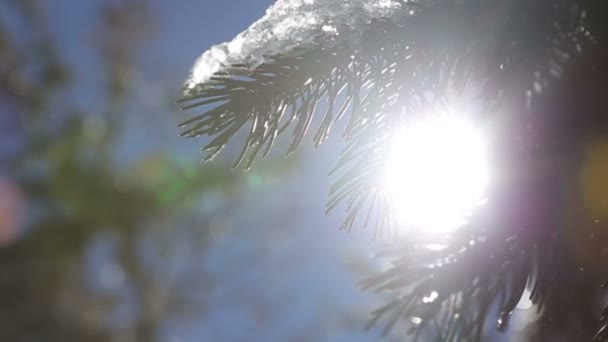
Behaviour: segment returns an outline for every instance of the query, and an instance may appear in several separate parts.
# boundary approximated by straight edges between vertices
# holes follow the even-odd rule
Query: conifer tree
[[[350,0],[278,0],[265,16],[230,42],[213,47],[198,60],[184,88],[185,109],[201,112],[182,124],[183,137],[208,136],[205,160],[213,159],[239,131],[249,132],[235,166],[243,164],[247,170],[257,158],[266,156],[277,140],[291,130],[291,141],[286,154],[293,154],[308,134],[316,147],[337,129],[347,143],[343,152],[336,157],[335,182],[330,191],[328,212],[343,204],[348,209],[342,228],[349,231],[358,226],[371,226],[378,236],[394,237],[384,256],[392,261],[392,267],[364,281],[362,287],[390,293],[392,299],[371,315],[370,324],[382,324],[387,334],[400,321],[415,338],[435,336],[442,341],[476,341],[484,339],[487,324],[493,322],[499,330],[506,330],[511,313],[524,295],[529,297],[541,315],[529,333],[533,340],[608,340],[608,310],[602,311],[607,251],[608,189],[608,97],[604,86],[608,78],[608,41],[605,6],[600,1],[554,0]],[[392,200],[379,180],[389,157],[391,142],[411,122],[426,116],[441,104],[446,109],[464,97],[472,97],[476,108],[474,120],[493,129],[491,159],[501,176],[488,195],[488,204],[476,211],[459,230],[440,234],[394,233],[400,229]],[[439,243],[443,248],[428,248]]]

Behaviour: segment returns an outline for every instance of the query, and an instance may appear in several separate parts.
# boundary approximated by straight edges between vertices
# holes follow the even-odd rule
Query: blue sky
[[[233,229],[217,243],[206,260],[192,260],[203,268],[217,273],[220,286],[209,293],[200,293],[211,307],[204,317],[191,321],[173,321],[167,323],[166,336],[169,342],[204,341],[286,341],[315,332],[318,339],[330,341],[373,341],[379,339],[375,333],[365,333],[362,328],[333,329],[332,325],[342,320],[340,315],[348,314],[358,318],[372,308],[370,295],[359,291],[356,283],[359,279],[346,266],[347,259],[353,255],[363,258],[370,253],[370,234],[349,234],[338,232],[340,213],[327,217],[323,214],[329,182],[328,172],[336,156],[336,148],[330,144],[313,153],[302,153],[307,162],[287,179],[266,187],[253,187],[235,203],[228,219]],[[146,88],[160,83],[178,96],[182,83],[195,59],[210,46],[230,39],[260,17],[272,2],[268,0],[187,0],[167,1],[155,0],[153,9],[159,19],[157,35],[141,50],[138,59],[139,85]],[[103,0],[76,1],[70,0],[56,0],[48,8],[56,19],[51,30],[58,38],[67,59],[76,66],[81,83],[90,85],[73,93],[83,105],[94,106],[98,88],[94,83],[97,73],[95,53],[91,48],[87,33],[93,30],[95,9]],[[184,158],[199,159],[200,142],[178,139],[175,125],[180,119],[159,111],[150,110],[142,99],[132,99],[128,107],[130,123],[137,128],[140,120],[157,121],[151,131],[135,131],[125,138],[122,158],[128,159],[135,154],[161,149]],[[248,296],[269,304],[272,312],[263,324],[239,297],[243,291],[248,291]],[[288,221],[279,222],[280,213],[287,210],[292,213]]]

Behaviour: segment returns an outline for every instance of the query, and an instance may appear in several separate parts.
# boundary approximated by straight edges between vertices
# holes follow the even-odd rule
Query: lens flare
[[[484,196],[489,180],[489,172],[486,159],[487,150],[484,138],[480,131],[463,116],[453,115],[435,115],[407,124],[401,129],[393,140],[385,174],[385,188],[390,198],[400,226],[408,231],[412,229],[430,232],[448,232],[465,224],[472,211],[484,202]]]

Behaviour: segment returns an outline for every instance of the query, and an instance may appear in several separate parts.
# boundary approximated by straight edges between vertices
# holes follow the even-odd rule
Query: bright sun
[[[480,131],[463,116],[451,115],[436,115],[406,124],[393,140],[385,176],[385,186],[395,210],[399,224],[402,228],[408,230],[412,229],[439,233],[448,232],[463,225],[475,208],[483,203],[485,192],[489,179],[489,174],[486,157],[486,142]]]

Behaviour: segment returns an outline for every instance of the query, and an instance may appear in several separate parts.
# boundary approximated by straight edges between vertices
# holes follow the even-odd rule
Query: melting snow
[[[235,37],[232,41],[213,46],[197,60],[185,85],[186,93],[209,80],[213,74],[230,65],[244,63],[255,67],[265,62],[267,56],[290,53],[296,48],[307,48],[317,44],[329,47],[339,42],[356,42],[367,23],[376,18],[383,18],[397,22],[411,15],[411,9],[407,7],[408,0],[279,0],[268,9],[265,15],[246,30]]]

